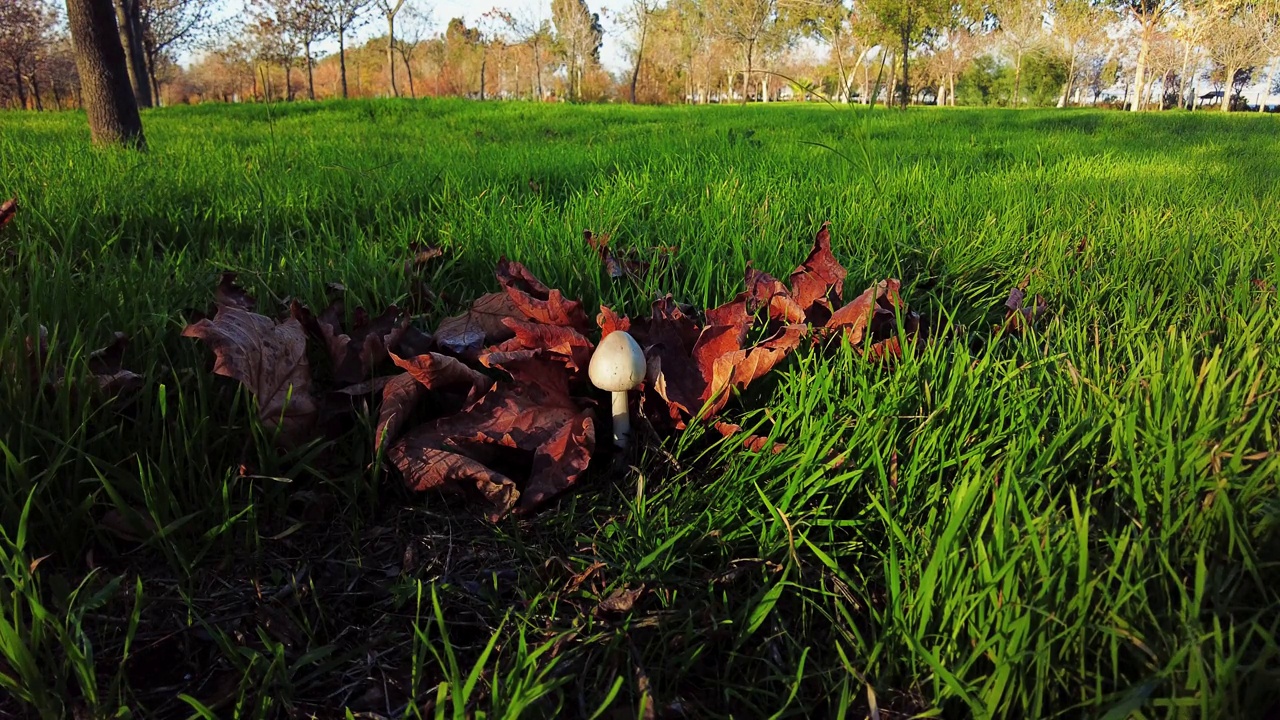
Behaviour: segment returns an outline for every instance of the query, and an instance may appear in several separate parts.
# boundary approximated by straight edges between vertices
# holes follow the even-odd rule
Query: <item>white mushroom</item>
[[[597,347],[589,364],[589,379],[598,388],[612,393],[612,406],[614,445],[620,448],[626,447],[630,429],[628,402],[628,391],[636,387],[645,377],[646,363],[643,351],[631,335],[624,331],[614,331],[605,337]]]

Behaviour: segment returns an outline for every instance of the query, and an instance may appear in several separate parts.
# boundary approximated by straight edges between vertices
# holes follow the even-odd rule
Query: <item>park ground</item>
[[[814,106],[662,108],[405,101],[182,107],[144,113],[149,153],[91,150],[82,114],[0,114],[0,195],[19,197],[19,211],[0,238],[0,716],[139,717],[953,717],[1262,718],[1280,702],[1280,301],[1280,127],[1274,117],[1072,111],[864,110]],[[728,406],[726,417],[786,445],[779,453],[749,451],[698,428],[642,443],[619,467],[594,468],[578,488],[534,513],[491,523],[467,503],[432,493],[413,495],[372,454],[372,417],[324,445],[281,456],[270,447],[235,384],[212,375],[209,350],[180,334],[227,270],[270,308],[292,297],[322,307],[330,282],[345,285],[349,307],[413,302],[404,262],[425,245],[444,251],[426,273],[435,302],[417,320],[425,329],[495,287],[493,268],[506,255],[570,297],[638,314],[663,294],[705,309],[738,293],[747,264],[785,278],[825,220],[848,276],[846,298],[886,276],[902,279],[902,298],[939,329],[891,363],[870,363],[850,348],[804,350]],[[74,383],[116,331],[130,335],[123,365],[144,379],[127,396],[106,400]],[[614,281],[582,241],[583,230],[609,234],[619,250],[672,247],[667,270]],[[1025,334],[997,333],[1011,287],[1043,296],[1049,311]],[[67,382],[33,381],[27,367],[42,325]]]

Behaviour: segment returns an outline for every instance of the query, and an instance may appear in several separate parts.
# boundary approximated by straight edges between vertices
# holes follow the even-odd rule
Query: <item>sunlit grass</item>
[[[643,702],[691,716],[1255,717],[1280,700],[1280,592],[1272,579],[1280,563],[1280,348],[1277,129],[1274,117],[1074,112],[939,111],[852,113],[824,107],[637,108],[390,102],[176,108],[146,114],[150,154],[90,151],[81,115],[0,115],[0,196],[19,195],[22,211],[0,237],[0,570],[1,711],[60,718],[81,707],[105,716],[126,705],[138,716],[272,717],[299,712],[424,716],[637,714]],[[206,309],[218,272],[230,269],[269,307],[289,296],[320,304],[328,282],[342,282],[355,304],[378,307],[408,299],[402,264],[414,241],[445,248],[432,282],[441,299],[425,326],[493,287],[493,263],[506,254],[572,296],[639,314],[662,293],[703,308],[738,292],[746,263],[785,276],[826,219],[849,275],[847,297],[882,277],[901,277],[906,302],[929,317],[935,334],[891,367],[869,364],[847,348],[804,351],[728,410],[733,419],[788,445],[781,454],[751,454],[696,430],[640,452],[628,473],[601,472],[540,515],[490,526],[443,497],[411,497],[370,461],[368,417],[336,442],[280,458],[254,428],[245,398],[207,373],[208,355],[179,335],[189,309]],[[104,407],[86,393],[46,392],[26,375],[24,341],[42,326],[72,378],[116,329],[134,337],[125,364],[149,379],[141,393]],[[671,273],[621,285],[607,278],[582,241],[581,230],[610,233],[617,247],[676,246]],[[1026,338],[992,338],[1008,288],[1024,280],[1049,300],[1052,316]],[[601,597],[645,585],[631,613],[596,612]],[[124,541],[103,519],[113,509],[143,542]]]

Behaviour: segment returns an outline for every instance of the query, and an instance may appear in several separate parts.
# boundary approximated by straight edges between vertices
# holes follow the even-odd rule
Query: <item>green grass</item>
[[[21,214],[0,236],[0,685],[0,715],[169,717],[507,717],[631,717],[656,704],[659,717],[958,717],[1255,718],[1280,701],[1280,312],[1274,287],[1280,280],[1280,137],[1274,117],[1076,112],[932,111],[853,113],[815,106],[667,109],[385,101],[164,109],[144,114],[150,154],[90,150],[82,115],[0,115],[0,195],[21,197]],[[695,430],[638,452],[629,472],[600,471],[538,515],[491,525],[448,498],[410,495],[371,461],[369,418],[330,445],[279,458],[258,435],[246,399],[210,372],[207,351],[179,335],[188,309],[208,307],[218,272],[229,269],[268,304],[291,295],[317,305],[332,280],[369,308],[407,299],[402,266],[411,242],[439,244],[446,253],[431,282],[442,298],[424,326],[495,286],[491,269],[505,253],[571,296],[637,313],[661,293],[704,308],[738,292],[745,263],[782,275],[800,262],[824,219],[850,275],[846,296],[885,276],[902,278],[904,299],[951,332],[911,349],[893,368],[867,364],[850,350],[802,352],[727,412],[788,445],[782,454],[751,454]],[[72,378],[117,329],[133,335],[125,365],[147,376],[144,390],[105,406],[84,393],[44,390],[24,374],[24,340],[43,326]],[[676,246],[672,272],[637,285],[612,283],[581,242],[582,229],[610,233],[620,247]],[[1008,289],[1026,277],[1054,310],[1051,320],[1025,339],[991,337]],[[623,615],[595,612],[601,597],[643,584],[645,594]],[[143,541],[123,541],[103,519],[114,508]]]

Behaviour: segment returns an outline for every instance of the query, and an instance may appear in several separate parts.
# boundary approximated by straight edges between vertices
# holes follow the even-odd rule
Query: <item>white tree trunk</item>
[[[1140,44],[1135,73],[1133,86],[1135,90],[1129,111],[1140,111],[1146,79],[1146,66],[1149,55],[1151,40],[1148,28],[1144,25],[1140,39]]]

